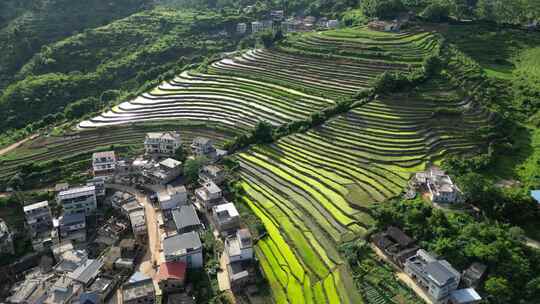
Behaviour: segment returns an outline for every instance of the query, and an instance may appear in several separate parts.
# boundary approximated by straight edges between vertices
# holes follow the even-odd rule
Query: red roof
[[[157,274],[158,281],[170,279],[182,280],[183,281],[185,280],[187,264],[183,262],[167,262],[160,265],[158,275]]]

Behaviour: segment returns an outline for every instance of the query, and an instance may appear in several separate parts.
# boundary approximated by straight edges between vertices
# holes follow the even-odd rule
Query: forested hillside
[[[0,91],[13,81],[15,75],[22,65],[45,45],[75,34],[86,29],[106,24],[113,20],[124,17],[145,8],[150,1],[146,0],[120,0],[116,1],[98,0],[79,1],[63,0],[49,0],[15,1],[8,0],[0,5],[0,51]]]
[[[81,33],[55,43],[45,46],[24,65],[17,74],[18,81],[13,82],[0,97],[1,121],[0,130],[11,128],[23,128],[28,124],[40,121],[30,128],[40,127],[48,123],[77,118],[100,109],[119,96],[126,98],[139,90],[141,86],[164,75],[169,70],[181,69],[184,65],[201,60],[208,54],[225,50],[234,50],[235,39],[224,39],[222,31],[231,28],[235,23],[235,17],[211,13],[194,13],[158,8],[142,12],[95,29],[89,29]]]

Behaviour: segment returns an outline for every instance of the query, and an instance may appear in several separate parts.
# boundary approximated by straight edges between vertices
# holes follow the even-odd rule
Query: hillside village
[[[191,143],[184,143],[178,132],[147,133],[144,142],[144,154],[132,159],[121,159],[112,151],[94,153],[92,159],[93,177],[84,185],[58,184],[55,189],[56,195],[54,202],[45,201],[24,205],[24,212],[34,251],[41,253],[40,265],[25,271],[11,289],[8,303],[34,303],[38,298],[49,304],[82,303],[108,303],[112,297],[116,303],[154,303],[158,299],[169,299],[169,303],[194,303],[193,285],[205,271],[218,271],[219,290],[224,291],[256,294],[258,281],[253,246],[256,240],[245,226],[235,204],[226,200],[224,190],[229,174],[220,161],[227,152],[215,148],[211,139],[197,136]],[[204,164],[198,170],[197,182],[188,182],[183,175],[183,162],[172,158],[186,146],[190,159],[205,159]],[[8,228],[0,221],[2,252],[13,252],[13,245]],[[210,247],[206,242],[222,244],[219,249]],[[61,207],[61,210],[52,210],[51,204]],[[102,210],[108,210],[105,218]],[[217,265],[209,265],[214,261]]]
[[[94,28],[65,28],[67,38],[44,46],[16,73],[6,76],[0,67],[0,83],[15,82],[0,94],[1,120],[0,149],[0,225],[0,302],[16,304],[192,304],[262,303],[289,304],[536,304],[540,303],[540,230],[537,224],[540,217],[540,146],[537,63],[540,45],[536,7],[528,0],[512,3],[504,1],[406,1],[402,0],[246,2],[230,1],[142,1],[137,13]],[[21,10],[22,19],[0,30],[19,33],[33,17]],[[38,7],[32,12],[51,16],[48,5],[71,5],[50,0]],[[22,34],[22,44],[39,43]],[[9,40],[8,52],[21,52]]]

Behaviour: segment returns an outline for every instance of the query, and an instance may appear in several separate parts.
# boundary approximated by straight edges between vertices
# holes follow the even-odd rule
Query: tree
[[[490,277],[485,283],[484,287],[487,293],[492,296],[491,300],[495,303],[501,303],[499,304],[507,303],[511,303],[512,297],[512,291],[509,285],[507,280],[505,278],[497,277]]]
[[[252,139],[253,143],[269,143],[273,141],[273,126],[268,122],[264,121],[260,121],[256,126],[252,134]]]
[[[361,5],[361,9],[364,14],[369,17],[388,18],[392,18],[396,16],[401,12],[405,11],[405,7],[401,1],[402,0],[363,0]]]
[[[177,148],[174,154],[174,158],[179,161],[183,163],[186,159],[187,158],[187,154],[183,146],[179,146],[181,147]]]
[[[196,158],[187,160],[185,163],[184,168],[184,175],[188,183],[193,183],[197,181],[199,172],[202,167],[208,163],[208,159],[205,157],[198,157]]]
[[[435,1],[430,4],[422,11],[421,16],[427,20],[433,22],[439,22],[443,21],[448,20],[450,12],[450,8],[447,2],[439,1]]]

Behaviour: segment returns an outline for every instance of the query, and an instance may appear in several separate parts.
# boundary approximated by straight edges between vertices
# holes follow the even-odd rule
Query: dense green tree
[[[198,179],[198,175],[200,170],[204,165],[208,164],[208,159],[205,157],[195,157],[197,158],[187,160],[184,165],[184,176],[186,179],[188,183],[193,183],[197,181]]]
[[[485,284],[485,288],[486,292],[492,296],[490,300],[494,303],[498,303],[503,304],[510,303],[514,299],[512,291],[506,279],[499,277],[491,277],[486,280]]]
[[[404,11],[406,9],[401,0],[363,0],[361,3],[361,8],[363,12],[366,16],[372,17],[385,18],[392,18],[396,17],[399,13]]]

